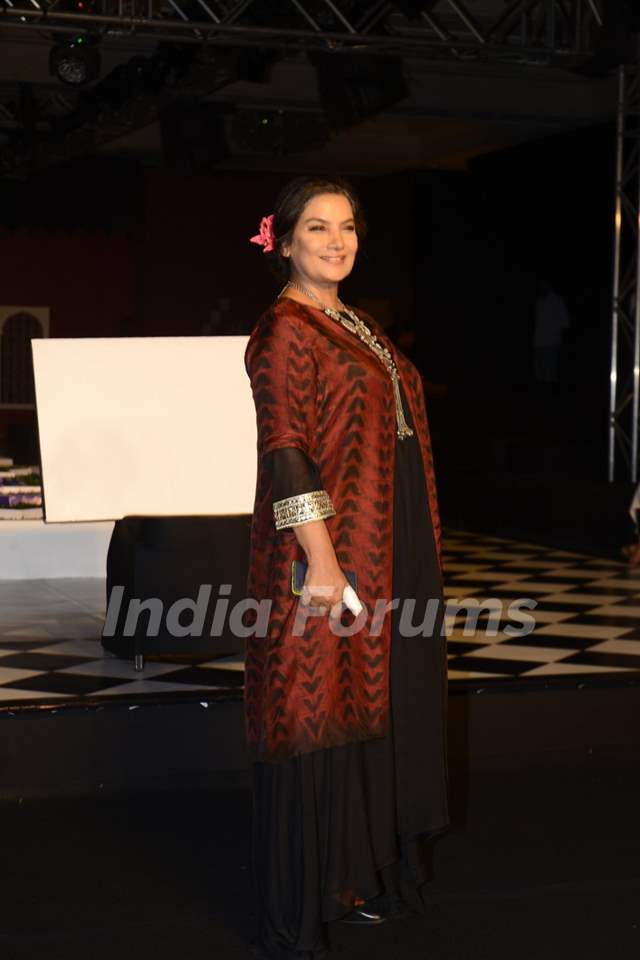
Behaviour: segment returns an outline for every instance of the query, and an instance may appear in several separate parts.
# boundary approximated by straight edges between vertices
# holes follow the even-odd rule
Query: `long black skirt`
[[[448,827],[446,732],[447,687],[446,644],[442,629],[442,588],[418,442],[416,436],[396,441],[393,597],[417,599],[412,615],[406,604],[392,611],[390,670],[391,721],[388,736],[298,755],[279,763],[254,762],[253,773],[252,870],[258,917],[258,933],[251,945],[255,956],[281,960],[318,960],[329,953],[328,923],[351,911],[354,897],[377,901],[395,916],[424,911],[424,887],[428,879],[430,842]],[[418,635],[408,636],[412,624]]]

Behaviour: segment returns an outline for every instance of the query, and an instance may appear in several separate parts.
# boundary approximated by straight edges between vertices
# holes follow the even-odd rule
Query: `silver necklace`
[[[376,336],[358,316],[338,299],[341,309],[346,313],[347,317],[332,308],[327,306],[311,291],[305,288],[297,282],[289,280],[278,294],[279,299],[288,286],[293,286],[305,295],[316,301],[325,313],[355,335],[369,347],[386,369],[391,380],[394,394],[397,428],[397,436],[402,439],[414,435],[414,431],[407,423],[403,411],[398,372],[391,354],[388,348],[379,343]]]

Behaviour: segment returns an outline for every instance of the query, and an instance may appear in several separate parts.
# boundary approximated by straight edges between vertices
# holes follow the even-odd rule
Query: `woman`
[[[256,408],[258,431],[258,477],[252,528],[248,594],[271,603],[268,627],[247,639],[245,672],[246,735],[253,766],[253,874],[259,912],[259,932],[251,947],[255,957],[316,960],[329,952],[328,922],[337,919],[366,924],[422,911],[428,841],[448,826],[446,744],[446,651],[442,635],[442,585],[439,564],[439,524],[429,435],[420,374],[387,339],[371,317],[340,302],[337,285],[351,272],[365,227],[358,200],[346,181],[298,177],[283,188],[272,216],[263,218],[259,235],[252,238],[287,280],[276,301],[261,316],[250,337],[245,356]],[[364,610],[354,618],[341,604],[349,573]],[[292,562],[307,563],[302,604],[292,590]]]

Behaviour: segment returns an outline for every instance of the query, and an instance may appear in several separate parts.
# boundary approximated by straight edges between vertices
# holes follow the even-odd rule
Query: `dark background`
[[[448,524],[616,551],[629,534],[626,512],[629,484],[606,484],[607,398],[609,372],[615,145],[613,124],[601,124],[473,158],[466,172],[428,170],[350,177],[364,202],[369,226],[353,275],[343,284],[342,297],[353,304],[373,298],[388,300],[395,338],[412,331],[414,343],[406,348],[425,376],[443,515]],[[28,181],[0,183],[0,281],[6,303],[51,306],[51,336],[165,336],[247,332],[279,290],[250,237],[290,173],[227,171],[181,176],[125,159],[86,159],[33,174]],[[532,341],[536,290],[539,280],[549,281],[568,305],[571,323],[563,351],[559,384],[543,388],[533,378]],[[35,451],[35,415],[27,410],[0,412],[0,452],[19,458]],[[218,300],[227,298],[231,309],[217,316]]]

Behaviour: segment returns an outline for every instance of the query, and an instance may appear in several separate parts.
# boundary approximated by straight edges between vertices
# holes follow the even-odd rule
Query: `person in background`
[[[541,384],[552,385],[558,382],[563,344],[570,323],[567,307],[561,296],[545,281],[540,281],[536,300],[533,342],[534,350],[534,378]]]

